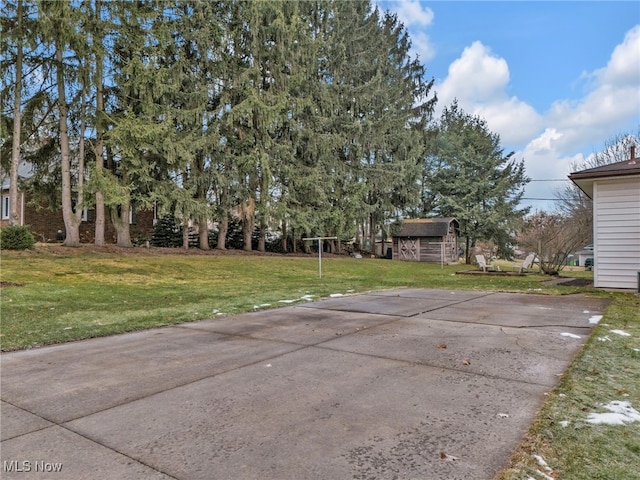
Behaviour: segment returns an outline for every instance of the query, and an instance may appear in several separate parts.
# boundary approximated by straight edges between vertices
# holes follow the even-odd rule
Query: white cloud
[[[515,97],[510,97],[490,103],[477,106],[471,113],[487,120],[487,123],[491,131],[499,134],[503,144],[514,145],[521,145],[538,132],[542,124],[540,115],[531,106]]]
[[[434,18],[434,12],[428,7],[423,7],[419,0],[407,0],[393,4],[394,9],[397,13],[398,17],[405,27],[409,27],[411,25],[416,25],[424,27],[432,25]]]
[[[422,64],[424,64],[435,57],[436,53],[435,48],[432,43],[430,38],[427,34],[422,32],[420,32],[411,35],[412,49],[412,53],[418,56]]]
[[[411,50],[411,55],[419,58],[423,65],[435,57],[436,51],[430,37],[426,32],[426,28],[432,25],[434,18],[434,12],[428,7],[422,5],[419,0],[408,0],[396,1],[374,0],[373,4],[378,7],[381,11],[388,11],[396,14],[399,20],[403,25],[406,30],[411,30],[410,40],[412,45]]]
[[[443,109],[456,99],[464,112],[484,118],[490,130],[500,135],[502,144],[517,146],[516,158],[524,158],[527,175],[534,179],[564,179],[574,165],[585,162],[586,150],[602,144],[627,128],[630,123],[640,121],[640,24],[628,31],[623,40],[613,51],[605,67],[584,74],[582,80],[586,79],[584,96],[577,100],[558,99],[544,112],[538,112],[524,99],[509,95],[510,81],[509,67],[506,61],[478,40],[465,48],[460,57],[451,63],[447,77],[437,85],[438,109]],[[526,190],[526,197],[553,198],[553,191],[564,184],[553,183],[531,183]],[[534,207],[548,208],[553,205],[533,202]]]
[[[609,61],[605,68],[596,72],[596,75],[602,84],[616,85],[624,87],[630,87],[634,86],[637,88],[640,83],[640,25],[635,25],[625,36],[623,43],[619,45],[615,48]]]
[[[443,103],[448,104],[455,98],[464,103],[486,102],[502,94],[509,81],[509,72],[507,64],[504,59],[492,55],[491,51],[480,42],[476,41],[470,46],[465,48],[461,56],[450,65],[447,77],[438,89],[438,93]]]
[[[530,141],[527,149],[533,148],[543,142],[549,131],[557,132],[558,136],[553,140],[553,148],[558,158],[595,145],[601,145],[623,130],[632,121],[640,119],[640,44],[640,25],[627,32],[623,42],[614,49],[606,67],[586,75],[593,80],[589,86],[590,90],[578,101],[557,100],[544,115],[544,121],[548,131]],[[566,170],[571,169],[565,158],[563,162]]]
[[[538,132],[541,124],[540,117],[534,108],[515,97],[509,97],[506,93],[510,78],[509,70],[506,60],[493,54],[491,49],[477,41],[464,50],[461,56],[450,65],[447,78],[440,84],[436,86],[440,109],[449,106],[455,98],[463,110],[468,113],[485,119],[490,130],[499,134],[503,143],[518,145],[528,140]]]

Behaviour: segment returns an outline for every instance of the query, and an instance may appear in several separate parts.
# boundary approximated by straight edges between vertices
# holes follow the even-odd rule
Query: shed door
[[[399,250],[399,259],[401,260],[420,261],[420,245],[419,238],[412,239],[410,238],[400,238],[398,252]]]

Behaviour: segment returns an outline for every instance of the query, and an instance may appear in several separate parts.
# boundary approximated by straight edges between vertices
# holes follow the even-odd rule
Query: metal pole
[[[303,241],[310,241],[317,240],[318,242],[318,248],[319,270],[319,278],[322,278],[322,256],[321,254],[323,245],[320,243],[322,240],[329,239],[334,240],[338,238],[336,237],[314,237],[312,238],[303,238]]]

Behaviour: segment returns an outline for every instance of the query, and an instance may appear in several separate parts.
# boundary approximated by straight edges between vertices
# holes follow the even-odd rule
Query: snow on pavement
[[[561,336],[566,337],[577,339],[580,339],[581,337],[581,336],[574,334],[566,332],[564,332],[560,334]]]

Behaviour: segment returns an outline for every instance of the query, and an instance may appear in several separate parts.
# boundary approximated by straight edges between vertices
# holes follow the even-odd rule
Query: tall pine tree
[[[455,102],[449,107],[445,108],[431,140],[425,162],[425,197],[430,208],[425,209],[424,213],[457,218],[460,223],[460,234],[465,239],[466,253],[466,262],[470,263],[471,250],[478,241],[495,241],[502,256],[508,258],[512,255],[516,228],[528,212],[528,208],[520,208],[519,203],[529,179],[525,174],[524,161],[516,161],[512,152],[505,155],[498,135],[490,131],[483,119],[467,114]]]

